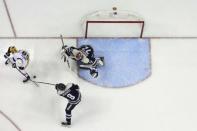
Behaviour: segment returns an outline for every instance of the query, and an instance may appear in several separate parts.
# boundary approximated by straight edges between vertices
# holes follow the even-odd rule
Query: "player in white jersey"
[[[25,70],[29,63],[29,53],[27,51],[23,50],[17,50],[15,46],[10,46],[4,56],[6,59],[6,60],[5,64],[8,65],[10,63],[14,69],[15,68],[16,68],[27,78],[22,81],[24,82],[28,82],[26,81],[30,80],[30,76],[28,74]]]

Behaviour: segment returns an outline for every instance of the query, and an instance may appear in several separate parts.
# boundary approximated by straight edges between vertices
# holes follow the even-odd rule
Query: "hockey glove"
[[[69,46],[65,45],[61,47],[63,48],[61,49],[64,49],[69,48],[67,47]]]
[[[19,67],[20,70],[24,70],[24,67]]]
[[[7,59],[5,63],[5,65],[8,65],[9,61],[9,59]]]
[[[70,52],[69,54],[70,50],[70,46],[69,48],[67,45],[64,45],[62,48],[63,52],[67,55],[70,56]]]
[[[12,66],[12,68],[16,68],[16,63],[13,63]]]
[[[10,55],[7,51],[4,56],[4,58],[6,58],[7,59]]]

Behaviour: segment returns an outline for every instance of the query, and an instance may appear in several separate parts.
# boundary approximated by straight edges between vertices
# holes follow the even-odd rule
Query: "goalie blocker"
[[[62,47],[62,56],[64,59],[64,61],[67,61],[68,58],[72,58],[71,59],[75,60],[81,69],[85,69],[89,70],[92,77],[94,78],[98,77],[98,72],[97,68],[104,65],[104,57],[99,57],[95,58],[94,56],[94,52],[93,48],[89,45],[82,45],[82,46],[78,48],[74,47],[73,46],[69,47],[65,45],[65,46]]]

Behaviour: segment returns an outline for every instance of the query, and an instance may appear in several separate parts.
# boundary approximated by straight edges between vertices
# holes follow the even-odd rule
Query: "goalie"
[[[29,63],[29,53],[27,51],[23,50],[17,50],[15,46],[10,46],[4,56],[4,57],[6,60],[5,65],[11,64],[13,68],[15,68],[24,75],[26,79],[23,80],[23,82],[28,82],[26,81],[30,80],[30,76],[28,74],[25,70],[26,66],[27,67]]]
[[[105,65],[104,64],[104,57],[99,57],[95,58],[94,56],[94,52],[93,48],[89,45],[82,45],[82,46],[78,48],[74,47],[73,46],[69,47],[65,45],[65,46],[62,47],[62,57],[64,58],[64,62],[69,60],[67,59],[70,58],[77,62],[77,63],[81,69],[85,69],[90,70],[90,73],[93,78],[99,77],[98,76],[98,72],[97,67]]]

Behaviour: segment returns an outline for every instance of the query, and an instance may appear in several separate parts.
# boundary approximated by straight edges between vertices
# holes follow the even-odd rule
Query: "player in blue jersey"
[[[57,91],[58,94],[63,97],[67,99],[68,101],[68,102],[67,106],[65,110],[66,114],[66,121],[60,123],[63,125],[68,126],[72,125],[71,124],[72,111],[76,106],[76,105],[80,103],[81,99],[81,94],[79,88],[79,86],[77,84],[69,83],[65,85],[62,83],[58,83],[60,84],[56,84],[55,87]]]

